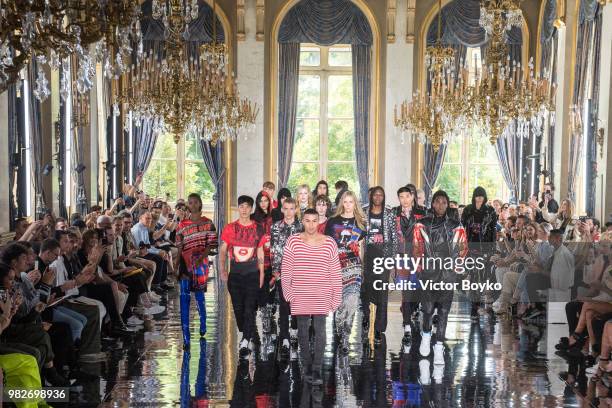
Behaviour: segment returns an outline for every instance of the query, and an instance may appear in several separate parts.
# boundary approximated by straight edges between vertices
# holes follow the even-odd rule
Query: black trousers
[[[152,284],[159,285],[165,282],[167,278],[168,263],[162,259],[160,255],[149,253],[143,259],[154,261],[156,265],[156,269]]]
[[[39,369],[43,369],[44,361],[38,348],[28,345],[22,343],[12,342],[2,342],[0,345],[0,355],[11,354],[25,354],[33,356],[36,359]]]
[[[361,294],[363,319],[369,322],[370,316],[370,303],[376,304],[375,330],[381,332],[385,332],[387,327],[387,314],[388,290],[382,290],[383,284],[389,282],[389,272],[386,268],[380,275],[373,272],[374,258],[383,257],[384,253],[381,247],[377,245],[369,245],[366,247],[364,277],[361,287]],[[375,290],[377,286],[380,290]]]
[[[551,283],[550,280],[550,276],[544,274],[538,273],[530,273],[526,275],[526,282],[527,290],[530,302],[539,302],[539,296],[536,291],[550,288]]]
[[[295,316],[291,316],[290,309],[290,304],[285,300],[282,289],[282,279],[281,281],[277,281],[276,286],[278,291],[279,301],[279,334],[281,343],[285,339],[289,339],[290,336],[289,331],[289,325],[293,329],[298,329],[297,321]]]
[[[255,325],[256,319],[257,303],[259,291],[259,271],[254,271],[241,273],[237,271],[233,271],[229,273],[228,284],[228,289],[232,303],[237,324],[239,331],[243,333],[243,339],[252,340],[256,329]]]
[[[90,283],[80,287],[80,292],[82,295],[102,302],[112,323],[116,324],[121,321],[121,317],[118,312],[118,310],[110,284],[98,284]]]
[[[565,306],[566,316],[567,317],[569,333],[572,334],[576,329],[583,304],[583,302],[579,301],[568,302]]]
[[[54,354],[54,366],[59,368],[66,366],[74,367],[77,361],[77,357],[74,343],[70,341],[66,341],[66,339],[70,339],[71,332],[68,324],[54,322],[48,332],[49,338],[51,339],[51,343]]]
[[[48,332],[44,330],[42,324],[38,322],[30,322],[26,323],[12,323],[4,332],[2,336],[5,341],[9,343],[22,343],[33,347],[37,349],[40,355],[40,360],[44,364],[53,362],[55,356],[53,350],[51,340]],[[63,341],[69,343],[64,340],[71,337],[69,331]]]
[[[82,332],[80,345],[79,349],[81,354],[99,353],[101,349],[100,338],[100,315],[98,306],[66,301],[62,305],[72,310],[81,314],[87,318],[87,322]]]

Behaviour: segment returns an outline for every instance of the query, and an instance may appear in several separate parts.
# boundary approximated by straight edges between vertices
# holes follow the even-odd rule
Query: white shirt
[[[574,256],[571,252],[565,245],[562,245],[556,249],[553,255],[553,259],[551,269],[551,289],[568,290],[573,286],[574,282],[575,265]]]
[[[64,262],[63,256],[59,256],[49,267],[55,268],[56,272],[54,286],[60,286],[70,279],[68,279],[68,273],[66,268]],[[66,296],[79,296],[79,290],[77,286],[75,288],[67,290],[65,293]]]

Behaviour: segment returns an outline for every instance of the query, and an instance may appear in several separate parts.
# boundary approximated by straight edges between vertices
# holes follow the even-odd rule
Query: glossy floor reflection
[[[401,343],[402,332],[399,302],[392,299],[389,306],[389,326],[383,344],[377,348],[362,343],[361,330],[355,323],[349,356],[341,357],[333,350],[331,319],[328,319],[328,342],[325,355],[323,387],[312,388],[301,380],[297,357],[284,366],[278,363],[275,352],[276,341],[273,335],[262,336],[257,350],[247,362],[239,363],[237,359],[237,334],[224,286],[217,290],[212,282],[206,297],[208,317],[208,331],[204,340],[198,342],[196,320],[192,327],[193,343],[189,353],[182,350],[177,293],[171,293],[167,302],[168,312],[143,334],[114,352],[112,361],[98,368],[102,377],[97,394],[104,406],[181,407],[223,406],[240,407],[558,407],[580,406],[580,399],[558,376],[558,372],[568,369],[566,362],[554,354],[554,345],[559,337],[566,334],[567,325],[555,323],[564,321],[562,305],[550,306],[548,323],[528,325],[510,320],[498,321],[484,315],[478,324],[471,324],[467,304],[454,303],[447,330],[448,344],[445,366],[434,366],[431,359],[420,359],[418,352],[419,339],[415,338],[411,350],[402,350]],[[96,388],[81,393],[79,406],[93,405]],[[192,313],[197,313],[194,303]]]

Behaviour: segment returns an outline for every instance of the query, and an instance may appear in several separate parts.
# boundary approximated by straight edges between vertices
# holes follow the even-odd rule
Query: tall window
[[[478,186],[485,187],[489,200],[498,199],[507,200],[510,196],[501,172],[494,146],[489,141],[487,136],[482,134],[480,129],[473,129],[466,139],[455,138],[447,147],[444,162],[434,190],[443,189],[448,193],[451,199],[466,204],[470,203],[473,190]],[[479,48],[468,48],[466,58],[469,65],[470,81],[473,81],[476,66],[480,71],[482,62]]]
[[[179,198],[186,198],[191,192],[200,194],[206,208],[212,209],[212,200],[215,189],[202,158],[197,139],[191,136],[183,136],[179,143],[175,144],[172,134],[162,134],[158,138],[152,160],[143,178],[143,188],[149,195],[174,202]]]
[[[306,183],[313,189],[318,180],[325,179],[332,185],[339,180],[346,180],[353,191],[359,191],[358,179],[356,169],[353,106],[352,64],[351,48],[347,45],[336,45],[328,47],[306,44],[302,44],[300,52],[300,67],[295,141],[291,171],[287,187],[294,192],[300,184]]]

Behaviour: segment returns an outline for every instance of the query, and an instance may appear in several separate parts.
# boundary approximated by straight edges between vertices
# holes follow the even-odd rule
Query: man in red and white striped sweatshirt
[[[304,377],[314,385],[322,385],[322,369],[323,357],[326,341],[326,317],[340,306],[342,295],[342,278],[337,246],[333,239],[318,232],[318,213],[313,209],[307,209],[304,213],[302,221],[304,228],[304,232],[291,236],[285,245],[281,268],[283,279],[283,294],[290,307],[292,316],[297,316],[298,328],[298,339],[303,367]],[[310,350],[309,333],[312,321],[314,332],[314,350]]]

